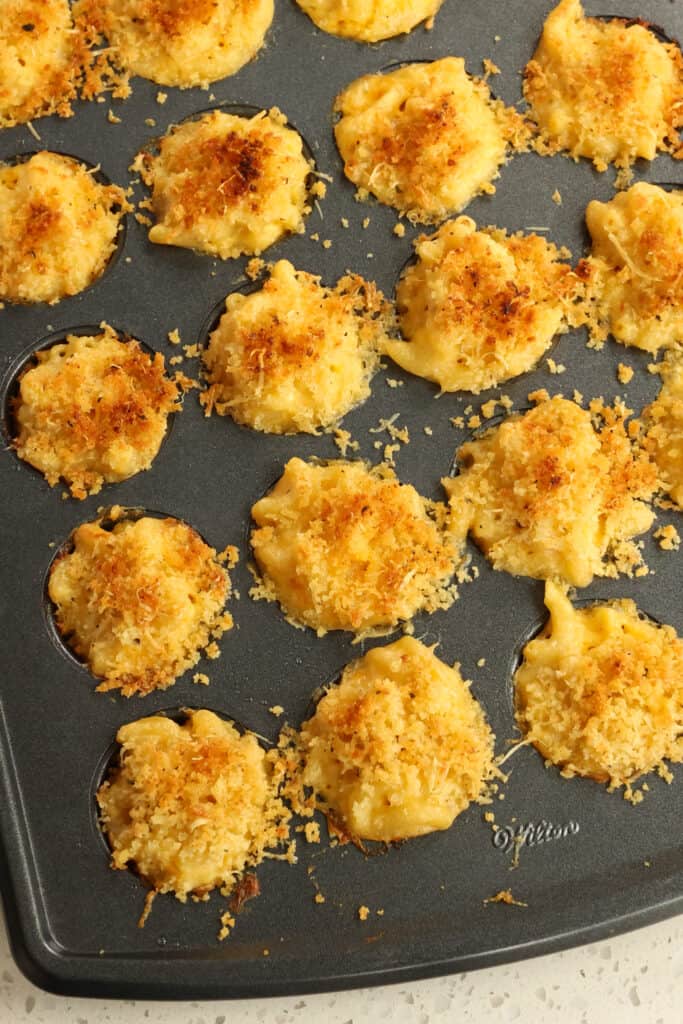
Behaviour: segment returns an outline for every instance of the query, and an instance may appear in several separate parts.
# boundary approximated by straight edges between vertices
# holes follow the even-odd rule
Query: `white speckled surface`
[[[23,978],[10,956],[4,926],[0,931],[0,1024],[138,1024],[291,1024],[355,1024],[384,1021],[432,1024],[454,1020],[483,1024],[530,1020],[535,1024],[602,1024],[609,1020],[623,1024],[679,1024],[683,1016],[683,916],[673,920],[607,941],[546,957],[469,974],[397,986],[298,998],[200,1003],[143,1003],[72,999],[44,994]]]

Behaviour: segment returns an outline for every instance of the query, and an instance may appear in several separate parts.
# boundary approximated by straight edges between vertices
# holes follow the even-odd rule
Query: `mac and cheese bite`
[[[616,576],[619,571],[630,572],[641,562],[639,551],[630,539],[648,530],[655,516],[648,504],[657,487],[657,471],[646,454],[632,443],[625,428],[626,409],[600,406],[593,415],[572,401],[557,397],[544,401],[524,414],[511,416],[479,438],[463,444],[458,451],[459,475],[442,481],[450,500],[453,531],[460,537],[469,532],[495,569],[537,578],[560,578],[580,588],[590,584],[594,576]]]
[[[98,691],[119,689],[124,696],[142,695],[171,686],[178,676],[197,663],[203,650],[233,624],[231,616],[223,611],[230,589],[229,575],[216,554],[188,524],[175,519],[144,516],[138,519],[120,517],[121,509],[112,510],[120,515],[110,528],[100,520],[82,524],[72,534],[72,548],[59,555],[50,569],[48,589],[58,631],[68,646],[100,682]]]
[[[329,688],[317,705],[314,714],[300,729],[299,742],[303,763],[301,782],[315,792],[317,801],[333,826],[355,838],[391,842],[449,828],[457,816],[481,796],[493,772],[493,736],[482,709],[457,670],[441,662],[430,648],[407,636],[387,646],[374,649],[345,668],[339,683]]]
[[[663,766],[664,760],[683,761],[681,726],[683,719],[683,643],[671,626],[657,624],[644,618],[632,600],[621,600],[579,608],[572,605],[564,589],[548,581],[545,600],[550,616],[542,632],[527,644],[515,680],[518,724],[526,739],[531,741],[546,761],[558,766],[565,777],[584,776],[613,788],[631,785],[638,777]]]
[[[679,130],[683,122],[683,57],[677,44],[661,42],[641,21],[615,18],[607,21],[585,16],[580,0],[562,0],[546,19],[537,49],[524,74],[524,94],[539,130],[541,151],[549,154],[564,151],[574,158],[587,157],[600,172],[611,163],[625,170],[638,158],[653,160],[659,151],[682,155]]]
[[[575,318],[573,303],[582,290],[581,280],[561,258],[565,254],[538,235],[509,234],[498,228],[478,229],[472,219],[462,216],[441,226],[433,236],[421,236],[414,245],[418,261],[406,270],[397,287],[396,297],[402,340],[387,339],[383,351],[407,371],[437,383],[443,391],[465,390],[477,393],[532,369],[557,335],[566,331]]]
[[[275,108],[249,117],[214,110],[196,120],[187,121],[173,128],[159,141],[157,155],[147,151],[140,153],[134,165],[152,191],[149,205],[155,221],[148,234],[152,243],[190,248],[224,259],[236,258],[244,254],[257,255],[288,233],[302,231],[304,216],[310,212],[308,180],[313,168],[304,154],[301,136],[288,125],[283,114]]]
[[[462,560],[459,546],[445,527],[445,506],[425,500],[412,486],[401,484],[389,467],[370,468],[366,463],[335,460],[323,465],[291,458],[278,482],[252,509],[254,525],[251,535],[252,550],[262,578],[252,596],[278,601],[287,618],[295,625],[308,626],[321,635],[330,630],[346,630],[361,634],[392,630],[402,621],[410,620],[417,612],[449,607],[456,596],[450,581]]]
[[[516,111],[493,98],[485,82],[467,75],[463,58],[449,57],[437,61],[411,64],[385,74],[369,74],[353,82],[337,97],[335,135],[347,177],[358,186],[358,198],[365,199],[371,194],[415,222],[437,222],[458,211],[480,193],[495,193],[493,182],[513,150],[527,148],[528,132],[523,119]]]

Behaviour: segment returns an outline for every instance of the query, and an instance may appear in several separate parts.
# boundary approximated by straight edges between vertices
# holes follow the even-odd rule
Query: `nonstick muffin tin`
[[[491,808],[501,829],[495,836],[480,806],[471,806],[451,828],[368,857],[353,847],[299,844],[296,866],[268,860],[257,870],[263,895],[248,904],[227,942],[215,940],[224,900],[182,905],[171,897],[158,898],[144,929],[136,928],[146,889],[132,873],[109,870],[107,845],[98,827],[94,794],[113,755],[116,730],[125,722],[161,711],[205,706],[273,741],[284,721],[299,725],[314,693],[368,646],[335,632],[319,639],[286,623],[277,606],[249,599],[249,507],[277,480],[288,457],[338,457],[330,435],[275,437],[250,432],[221,417],[204,418],[195,393],[190,393],[151,470],[81,502],[65,500],[7,448],[0,459],[3,647],[0,695],[0,819],[2,888],[14,955],[33,982],[56,991],[98,996],[184,998],[286,994],[404,980],[526,957],[632,928],[683,910],[682,787],[653,777],[645,801],[636,807],[591,781],[561,779],[531,748],[522,748],[506,763],[511,778]],[[334,147],[331,110],[336,93],[357,76],[403,61],[459,55],[478,76],[486,56],[502,69],[491,88],[509,104],[521,101],[520,71],[532,53],[551,0],[446,0],[433,28],[370,47],[320,34],[291,0],[279,0],[265,50],[238,74],[205,91],[168,89],[165,105],[157,103],[158,86],[135,78],[130,100],[77,105],[75,118],[36,121],[40,144],[25,126],[0,132],[0,159],[9,160],[42,147],[76,156],[125,186],[135,152],[170,125],[214,105],[279,106],[307,141],[320,171],[332,177],[327,197],[308,219],[306,235],[287,238],[263,255],[269,260],[284,257],[332,285],[348,268],[371,278],[390,295],[418,230],[394,237],[395,213],[374,203],[357,204]],[[240,599],[230,603],[237,627],[221,639],[221,660],[199,664],[212,678],[209,688],[193,686],[191,670],[169,690],[138,699],[98,693],[88,672],[66,651],[53,626],[45,587],[51,561],[74,527],[113,503],[184,518],[216,549],[237,543],[241,561],[231,575]],[[129,214],[117,258],[98,283],[55,306],[7,307],[0,311],[0,352],[5,419],[17,369],[33,350],[75,328],[107,321],[169,357],[179,352],[166,339],[177,327],[185,344],[202,343],[222,297],[244,284],[244,260],[222,263],[196,253],[150,245],[144,228]],[[584,331],[572,331],[549,353],[567,372],[552,376],[545,366],[482,396],[446,395],[390,364],[375,377],[372,397],[343,421],[365,457],[378,462],[388,435],[368,431],[398,412],[412,439],[397,455],[397,474],[429,497],[443,497],[439,482],[468,433],[449,420],[504,392],[522,409],[529,391],[625,398],[636,412],[656,396],[660,379],[646,372],[650,356],[609,342],[601,352],[588,351]],[[479,575],[450,610],[416,618],[415,632],[448,662],[459,661],[496,734],[499,754],[515,736],[511,681],[523,644],[544,621],[543,583],[493,572],[473,545],[468,546]],[[588,200],[613,196],[613,172],[598,175],[588,163],[524,154],[503,167],[495,195],[475,200],[466,211],[478,222],[514,230],[536,228],[580,257],[588,244],[582,217]],[[662,551],[648,536],[644,552],[652,573],[640,579],[597,580],[579,595],[583,601],[632,596],[645,613],[683,632],[683,556]],[[683,37],[683,12],[667,0],[587,5],[589,14],[645,18]],[[665,157],[635,166],[635,179],[683,185],[683,165]],[[525,908],[483,902],[508,887]],[[637,369],[626,388],[615,377],[619,361]],[[680,524],[678,514],[659,511],[657,525]],[[180,369],[194,377],[197,362],[185,361]],[[268,712],[277,703],[286,709],[282,720]],[[357,915],[362,904],[371,911],[364,923]],[[122,123],[107,121],[110,107]]]

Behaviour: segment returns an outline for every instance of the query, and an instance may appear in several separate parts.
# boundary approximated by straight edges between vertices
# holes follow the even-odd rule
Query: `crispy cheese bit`
[[[486,83],[468,75],[462,58],[450,57],[432,62],[407,65],[387,74],[370,74],[355,81],[339,95],[334,108],[341,117],[334,129],[346,176],[359,187],[359,198],[366,198],[370,193],[383,203],[394,207],[414,222],[436,222],[465,207],[478,193],[495,191],[492,183],[512,150],[526,148],[529,135],[522,116],[492,97]]]
[[[184,903],[189,895],[203,900],[216,887],[226,895],[234,888],[243,872],[261,862],[268,850],[277,847],[288,828],[288,813],[278,798],[269,759],[253,734],[240,734],[234,726],[206,710],[190,711],[183,725],[159,715],[138,720],[121,727],[116,735],[120,747],[119,762],[97,793],[102,824],[112,851],[111,867],[115,869],[134,868],[155,893],[172,893]]]
[[[310,212],[306,183],[312,168],[304,155],[301,136],[287,125],[284,115],[274,107],[270,112],[263,111],[250,118],[214,111],[173,128],[160,142],[158,156],[144,151],[137,157],[134,167],[152,190],[151,207],[156,221],[149,233],[150,241],[159,244],[187,247],[225,259],[260,253],[289,232],[303,230],[303,217]]]
[[[661,549],[667,551],[674,551],[679,550],[681,543],[681,538],[676,528],[673,524],[667,524],[654,531],[653,538],[657,540]]]
[[[128,207],[123,191],[116,186],[100,184],[82,163],[60,154],[43,151],[16,165],[0,164],[0,299],[18,303],[58,302],[63,297],[78,294],[101,275],[113,253],[122,215]]]
[[[618,571],[631,571],[641,558],[630,539],[648,529],[655,517],[647,504],[658,484],[655,469],[646,454],[632,444],[625,428],[626,409],[602,408],[599,420],[594,424],[590,412],[561,397],[543,400],[524,415],[512,415],[481,438],[464,444],[458,451],[459,476],[442,481],[449,496],[453,529],[459,537],[469,531],[495,569],[537,578],[559,577],[578,587],[588,586],[595,575],[616,575]]]
[[[542,633],[526,645],[516,677],[517,720],[521,730],[547,761],[557,765],[564,776],[583,775],[613,788],[630,785],[637,778],[658,768],[664,760],[683,761],[681,726],[683,719],[683,643],[671,626],[659,626],[641,616],[633,600],[624,600],[575,609],[562,588],[548,581],[545,600],[550,617]]]
[[[106,40],[109,44],[108,58],[115,66],[163,85],[183,87],[205,86],[235,73],[258,53],[274,16],[273,0],[160,0],[78,0],[74,5],[74,16],[86,26],[92,39]]]
[[[333,289],[321,285],[320,278],[295,269],[290,262],[278,261],[260,290],[247,295],[236,292],[226,298],[225,312],[209,339],[203,358],[209,388],[200,396],[207,415],[214,411],[257,430],[273,433],[315,432],[333,424],[370,395],[370,381],[379,364],[378,346],[386,336],[390,307],[376,287],[357,275],[346,275]]]
[[[310,17],[317,27],[330,34],[365,42],[376,42],[409,32],[420,24],[434,18],[444,0],[340,0],[297,0],[298,5]]]
[[[302,725],[300,739],[303,761],[302,783],[316,793],[320,808],[354,838],[391,842],[449,828],[457,816],[473,801],[479,799],[493,770],[493,736],[482,710],[458,672],[438,659],[430,648],[406,636],[389,646],[374,649],[345,668],[339,684],[331,687],[317,705],[314,716]]]
[[[397,305],[403,341],[387,340],[383,351],[407,371],[435,382],[444,391],[466,390],[477,393],[532,369],[558,334],[566,331],[576,316],[573,303],[584,287],[569,265],[561,261],[559,249],[537,235],[507,235],[505,231],[491,227],[479,231],[471,218],[463,216],[444,224],[433,236],[421,236],[414,245],[418,260],[404,273],[397,287]]]
[[[510,889],[501,890],[493,896],[483,900],[484,904],[492,904],[501,903],[506,905],[524,908],[528,906],[526,902],[518,900],[514,897]]]
[[[403,485],[387,467],[370,468],[364,463],[338,460],[321,465],[294,458],[288,462],[281,478],[268,494],[253,506],[252,549],[264,582],[252,595],[278,601],[286,614],[295,624],[310,626],[322,635],[329,630],[348,630],[360,634],[393,628],[419,612],[449,607],[456,596],[449,582],[461,560],[459,547],[446,529],[444,505],[424,500],[411,485]]]
[[[660,42],[644,23],[619,19],[605,21],[585,17],[580,0],[562,0],[545,20],[539,46],[524,72],[524,94],[539,130],[541,151],[550,154],[563,150],[575,158],[590,158],[599,171],[604,171],[610,163],[626,169],[638,158],[653,160],[658,151],[677,152],[680,146],[678,130],[683,123],[683,58],[677,45]]]
[[[17,429],[13,444],[18,455],[42,472],[52,487],[62,479],[68,484],[73,496],[80,499],[99,492],[103,484],[124,480],[150,467],[166,434],[168,415],[179,410],[179,388],[165,374],[164,359],[160,352],[150,356],[134,338],[120,338],[110,326],[104,324],[102,333],[95,336],[68,335],[64,342],[36,353],[34,362],[19,378],[19,393],[13,406],[13,419]]]
[[[68,0],[3,0],[0,22],[0,128],[26,123],[34,119],[56,113],[66,118],[73,113],[71,105],[82,70],[85,50],[81,39],[74,29]]]
[[[177,677],[197,663],[216,626],[227,627],[222,611],[230,590],[229,574],[216,560],[216,554],[189,525],[177,520],[143,517],[137,520],[121,519],[109,530],[98,521],[81,524],[72,535],[73,549],[57,558],[50,572],[48,591],[55,608],[56,624],[66,643],[87,665],[93,676],[102,680],[98,690],[120,689],[125,697],[170,687]]]
[[[683,507],[683,360],[679,353],[670,353],[660,367],[662,387],[656,400],[644,410],[643,417],[646,431],[643,443],[645,448],[655,460],[664,490],[679,507]]]
[[[592,238],[591,256],[581,266],[588,283],[588,295],[591,301],[589,328],[594,339],[599,345],[609,332],[619,342],[653,353],[666,346],[683,342],[683,194],[640,181],[608,202],[591,201],[586,210],[586,222]]]

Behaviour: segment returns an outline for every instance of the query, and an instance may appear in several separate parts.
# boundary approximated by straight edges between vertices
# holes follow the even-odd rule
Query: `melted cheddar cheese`
[[[443,0],[297,0],[298,4],[320,29],[332,34],[365,42],[375,42],[409,32],[425,20],[431,28],[431,20],[441,7]]]

